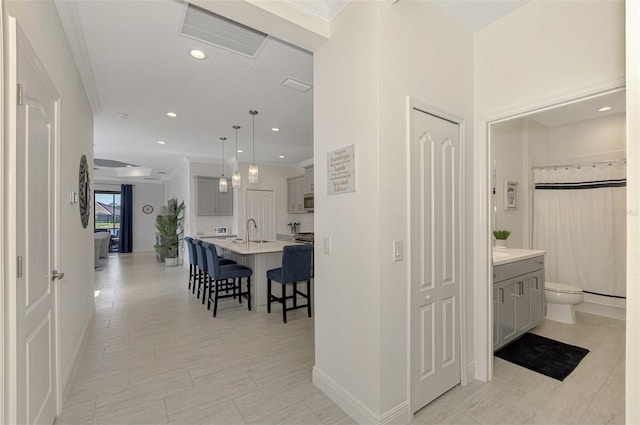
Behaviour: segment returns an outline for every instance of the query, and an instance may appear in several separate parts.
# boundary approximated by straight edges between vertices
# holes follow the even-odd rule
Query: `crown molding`
[[[101,110],[101,105],[97,89],[95,82],[90,59],[78,10],[76,0],[55,0],[55,4],[73,56],[92,110],[94,114],[98,114]]]

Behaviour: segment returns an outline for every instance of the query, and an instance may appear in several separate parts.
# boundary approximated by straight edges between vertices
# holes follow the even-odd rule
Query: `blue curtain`
[[[127,253],[132,252],[132,233],[133,200],[132,185],[124,184],[121,187],[120,231],[119,238],[119,243],[118,247],[119,253]]]

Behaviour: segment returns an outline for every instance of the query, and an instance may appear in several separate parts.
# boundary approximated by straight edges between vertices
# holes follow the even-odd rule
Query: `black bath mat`
[[[558,380],[563,381],[577,366],[590,350],[567,344],[530,333],[526,333],[522,337],[499,350],[494,355],[515,364]]]

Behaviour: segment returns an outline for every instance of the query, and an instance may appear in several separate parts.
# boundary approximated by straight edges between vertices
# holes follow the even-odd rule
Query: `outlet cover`
[[[324,237],[323,240],[323,250],[324,254],[326,254],[330,255],[331,253],[331,238],[329,237]]]

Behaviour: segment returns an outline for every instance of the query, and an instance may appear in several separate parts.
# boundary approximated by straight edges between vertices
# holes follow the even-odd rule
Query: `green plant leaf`
[[[505,230],[494,230],[493,233],[495,239],[500,240],[506,240],[509,236],[511,233],[511,231]]]
[[[178,257],[178,250],[180,241],[184,231],[182,227],[183,215],[185,207],[184,202],[177,203],[177,199],[172,199],[167,202],[167,205],[161,207],[156,219],[156,228],[160,236],[160,243],[154,246],[155,250],[162,256],[172,258]]]

